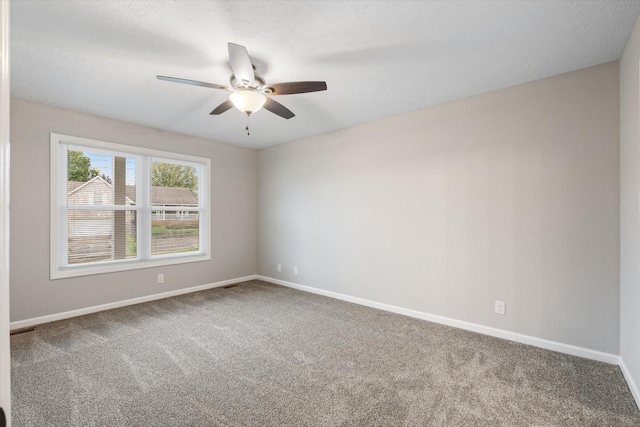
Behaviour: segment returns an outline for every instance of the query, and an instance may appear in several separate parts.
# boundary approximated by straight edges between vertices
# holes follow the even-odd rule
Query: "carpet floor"
[[[41,325],[35,331],[12,336],[12,426],[495,426],[640,426],[640,413],[618,367],[503,340],[253,280],[227,289],[219,288]]]

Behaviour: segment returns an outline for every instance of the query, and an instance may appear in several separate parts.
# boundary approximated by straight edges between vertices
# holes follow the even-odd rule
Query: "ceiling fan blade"
[[[187,84],[191,85],[211,88],[225,90],[230,90],[230,88],[225,86],[216,84],[198,81],[179,78],[165,76],[157,75],[157,79],[177,83]]]
[[[311,92],[322,91],[327,90],[327,86],[326,82],[322,81],[304,81],[302,82],[289,82],[283,83],[269,84],[268,86],[272,91],[271,95],[278,95],[295,94]]]
[[[268,97],[263,107],[267,110],[277,115],[286,119],[290,119],[296,115],[287,108],[278,102]]]
[[[246,47],[228,42],[229,60],[232,71],[238,82],[246,82],[247,86],[253,84],[255,79],[254,75],[253,66],[247,51]]]
[[[227,100],[215,108],[210,114],[211,115],[218,115],[223,113],[233,107],[233,103],[229,100]]]

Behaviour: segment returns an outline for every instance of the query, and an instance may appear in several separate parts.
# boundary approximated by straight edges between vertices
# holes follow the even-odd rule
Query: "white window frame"
[[[211,218],[210,188],[211,162],[209,158],[200,157],[108,142],[73,136],[51,133],[50,138],[50,279],[57,279],[90,275],[210,260],[211,254],[210,222]],[[61,221],[66,225],[67,209],[67,163],[66,150],[62,150],[61,146],[69,146],[78,147],[136,158],[136,205],[123,207],[122,209],[136,211],[137,225],[137,257],[130,259],[67,265],[68,241],[66,233],[60,231]],[[158,255],[151,255],[151,216],[152,208],[149,195],[151,186],[151,158],[186,165],[196,166],[198,170],[199,205],[197,209],[199,217],[199,251]],[[105,206],[86,205],[87,209],[104,209]],[[64,181],[64,188],[60,187]]]

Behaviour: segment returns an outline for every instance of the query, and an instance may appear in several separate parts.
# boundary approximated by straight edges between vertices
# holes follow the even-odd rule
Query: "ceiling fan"
[[[251,60],[245,47],[234,43],[228,43],[229,61],[233,73],[230,78],[230,86],[172,77],[157,75],[157,79],[172,82],[223,90],[231,92],[228,99],[211,111],[210,115],[220,115],[234,106],[248,116],[258,111],[263,107],[267,110],[288,120],[296,115],[283,105],[273,99],[271,96],[306,93],[327,90],[327,84],[323,81],[308,81],[267,84],[264,79],[256,73],[256,69]]]

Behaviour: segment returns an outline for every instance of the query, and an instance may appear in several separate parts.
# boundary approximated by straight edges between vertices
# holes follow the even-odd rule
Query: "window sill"
[[[53,280],[76,277],[113,273],[117,272],[157,267],[187,263],[207,261],[211,260],[211,256],[206,254],[200,254],[198,255],[190,255],[166,257],[149,260],[124,260],[120,262],[115,262],[111,261],[108,265],[99,263],[88,265],[82,265],[60,268],[50,271],[50,279]]]

